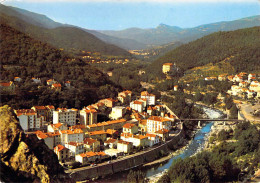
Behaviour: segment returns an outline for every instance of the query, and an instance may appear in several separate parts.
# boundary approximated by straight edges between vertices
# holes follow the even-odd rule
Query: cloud
[[[248,2],[258,2],[259,4],[259,0],[2,0],[0,1],[11,2],[27,2],[38,3],[61,2],[87,2],[85,3],[94,2],[108,2],[123,3],[127,2],[128,3],[136,3],[140,2],[153,3],[204,3],[202,2],[209,3],[215,3],[222,2],[220,3],[228,2],[226,3],[233,2],[237,3]]]

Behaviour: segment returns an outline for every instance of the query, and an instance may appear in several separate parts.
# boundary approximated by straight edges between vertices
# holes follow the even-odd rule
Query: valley
[[[161,175],[155,180],[160,183],[173,182],[213,182],[244,181],[253,177],[259,168],[260,138],[259,134],[260,92],[260,20],[259,15],[228,21],[223,21],[187,28],[160,23],[156,28],[131,28],[120,30],[94,30],[55,21],[45,15],[19,8],[0,4],[0,58],[1,62],[0,89],[0,118],[5,130],[1,130],[1,138],[6,144],[1,143],[1,181],[16,182],[19,178],[23,181],[63,182],[89,181],[107,182],[149,182],[156,173]],[[222,111],[221,119],[234,121],[211,126],[213,122],[201,122],[197,119],[207,118],[214,119],[217,111]],[[179,159],[169,157],[185,147],[189,148],[181,154]],[[148,170],[144,167],[157,164],[165,161],[164,169],[154,167]],[[203,149],[199,149],[204,142]],[[210,136],[206,138],[208,132]]]

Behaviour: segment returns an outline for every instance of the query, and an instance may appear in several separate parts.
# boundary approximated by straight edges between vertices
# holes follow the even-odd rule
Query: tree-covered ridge
[[[253,71],[260,70],[259,59],[260,61],[260,27],[255,27],[233,31],[223,32],[219,32],[209,35],[187,44],[180,46],[161,57],[157,60],[150,66],[149,70],[153,70],[157,73],[161,73],[162,64],[168,62],[172,63],[176,63],[177,67],[184,71],[190,69],[194,67],[201,66],[206,64],[211,63],[215,64],[228,58],[231,65],[235,67],[235,72],[246,71]]]
[[[33,38],[49,44],[57,48],[62,48],[67,50],[71,50],[73,49],[78,50],[82,50],[90,52],[99,52],[104,55],[128,56],[130,58],[131,54],[125,50],[114,45],[105,43],[93,35],[87,32],[75,27],[61,27],[50,29],[45,28],[36,26],[28,23],[14,16],[10,16],[6,15],[4,10],[2,10],[0,16],[1,21],[14,28],[24,33],[29,35]]]
[[[33,105],[46,105],[51,104],[56,106],[71,107],[75,107],[79,108],[94,102],[102,97],[110,97],[114,95],[118,89],[102,72],[77,58],[72,57],[65,52],[54,48],[45,43],[36,40],[8,26],[1,21],[0,25],[1,39],[1,48],[0,52],[1,68],[1,81],[12,81],[17,76],[22,78],[23,82],[17,84],[15,94],[9,95],[2,95],[1,98],[2,105],[7,104],[17,107],[29,107]],[[62,84],[69,79],[73,88],[69,89],[64,88],[61,92],[56,92],[50,89],[46,85],[46,79],[54,79]],[[35,85],[31,80],[32,77],[41,78],[42,82],[40,86]]]

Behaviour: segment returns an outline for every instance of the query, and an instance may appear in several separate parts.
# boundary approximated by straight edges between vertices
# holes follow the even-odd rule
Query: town
[[[28,135],[32,134],[36,134],[38,138],[44,140],[45,144],[57,154],[59,160],[63,165],[67,162],[79,162],[83,165],[94,165],[99,162],[107,161],[109,163],[112,159],[138,152],[146,148],[158,145],[163,142],[173,137],[178,131],[178,125],[174,120],[179,118],[171,111],[168,111],[164,105],[157,104],[155,95],[151,94],[146,91],[141,92],[141,95],[133,98],[131,91],[126,90],[119,93],[117,99],[108,98],[100,100],[96,103],[88,106],[80,110],[76,109],[56,108],[52,105],[44,106],[34,106],[30,109],[22,109],[14,110],[22,128]],[[98,122],[98,114],[108,114],[110,121]]]
[[[181,122],[177,122],[178,117],[166,105],[161,103],[159,98],[156,101],[156,96],[146,91],[142,91],[139,96],[135,96],[132,91],[126,90],[118,93],[117,98],[108,98],[102,99],[91,105],[86,106],[81,109],[56,108],[52,105],[42,106],[32,106],[31,109],[18,109],[14,111],[22,128],[27,135],[36,135],[38,139],[43,140],[47,146],[55,152],[61,164],[67,168],[73,168],[81,166],[94,166],[98,163],[106,162],[110,164],[113,159],[118,159],[137,153],[146,149],[156,147],[168,140],[172,139],[181,129]],[[241,72],[235,75],[222,74],[217,77],[205,77],[204,81],[228,81],[233,83],[231,89],[227,91],[227,94],[234,96],[238,99],[251,100],[258,100],[260,97],[260,85],[257,74]],[[47,79],[46,85],[55,91],[59,92],[63,89],[71,89],[71,82],[67,80],[62,83],[57,82],[55,79]],[[2,91],[11,92],[15,91],[15,84],[23,80],[19,77],[14,77],[13,81],[0,84]],[[166,79],[170,81],[172,71],[179,70],[173,63],[164,63],[162,66],[162,72],[166,75]],[[41,87],[42,82],[42,78],[32,78],[31,81]],[[174,85],[173,91],[179,91],[178,85]],[[189,93],[195,95],[194,91]],[[183,89],[184,93],[187,90]]]

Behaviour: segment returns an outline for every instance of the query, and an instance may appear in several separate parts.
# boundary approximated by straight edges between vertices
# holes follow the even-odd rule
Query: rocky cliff
[[[36,139],[38,138],[34,135],[29,136],[24,133],[20,125],[12,111],[10,107],[4,106],[0,108],[0,146],[1,166],[0,171],[1,181],[6,182],[73,182],[68,175],[64,173],[64,169],[59,164],[57,157],[53,151],[49,149],[43,141]]]

